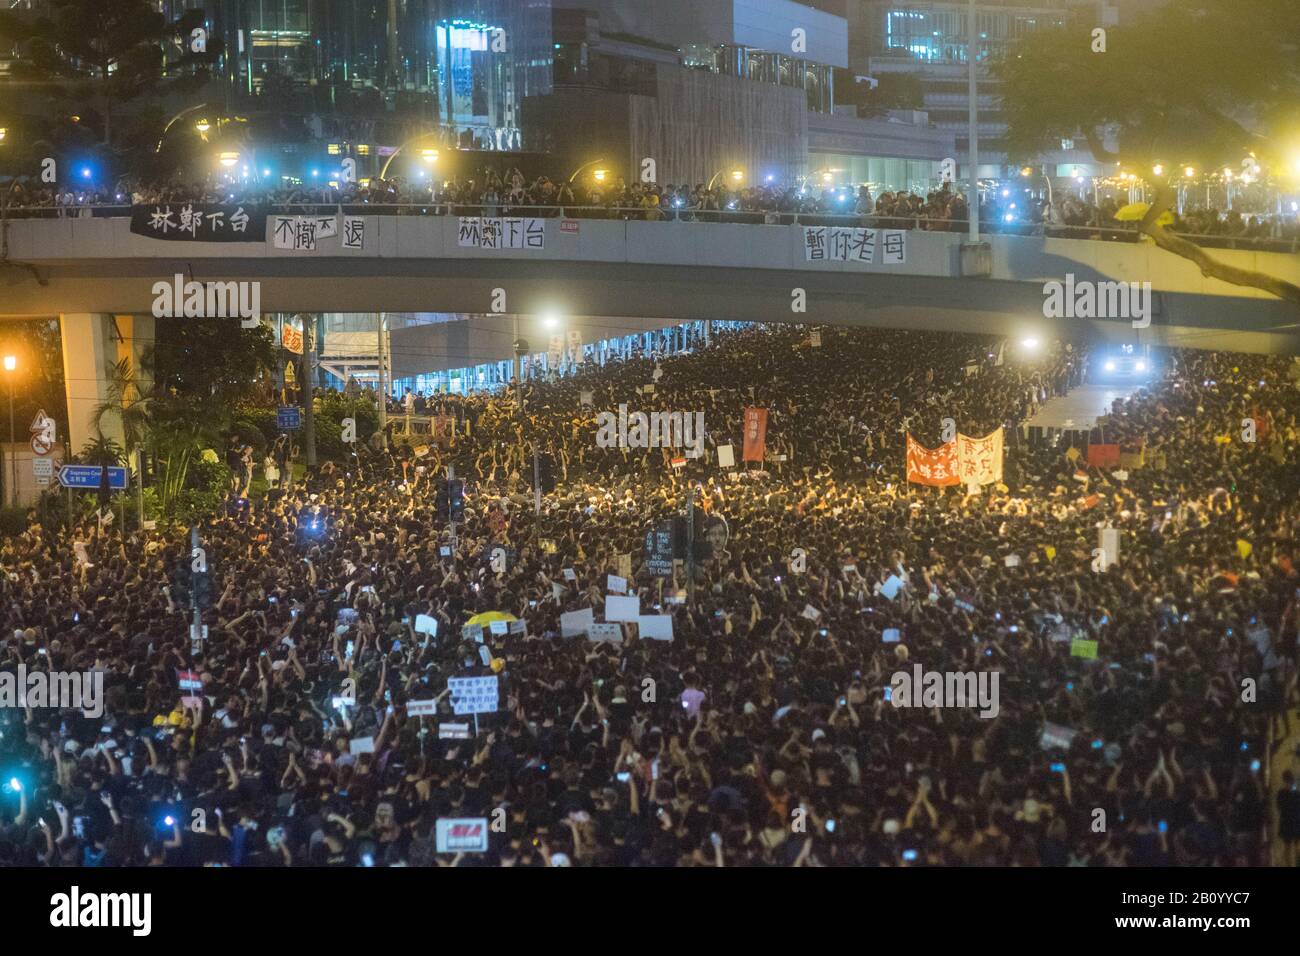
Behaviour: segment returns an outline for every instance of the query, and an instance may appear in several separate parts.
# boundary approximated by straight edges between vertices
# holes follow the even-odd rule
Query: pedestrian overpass
[[[540,248],[485,248],[467,243],[457,217],[428,215],[365,215],[361,248],[344,248],[341,234],[319,240],[312,249],[279,248],[269,223],[265,239],[254,242],[167,241],[132,233],[127,216],[6,220],[0,266],[0,317],[61,317],[73,448],[88,438],[91,409],[104,398],[105,366],[125,354],[136,358],[153,336],[154,284],[182,275],[189,282],[258,282],[262,312],[443,312],[511,316],[547,313],[669,321],[730,320],[903,328],[1016,336],[1049,335],[1156,345],[1300,355],[1300,309],[1264,293],[1204,277],[1194,264],[1147,244],[992,234],[976,268],[962,233],[910,230],[879,241],[867,257],[860,232],[848,257],[837,258],[801,225],[546,219]],[[1074,281],[1152,283],[1150,326],[1137,329],[1129,319],[1045,318],[1045,285],[1072,275]],[[1237,267],[1260,270],[1300,286],[1300,255],[1215,249],[1211,254]]]

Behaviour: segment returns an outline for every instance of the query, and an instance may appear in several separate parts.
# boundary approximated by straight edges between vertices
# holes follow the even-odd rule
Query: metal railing
[[[966,233],[968,220],[880,214],[839,214],[819,212],[783,212],[767,210],[621,207],[582,205],[524,205],[436,202],[382,202],[290,203],[272,202],[254,205],[268,215],[328,215],[334,213],[350,215],[516,218],[555,218],[589,220],[724,223],[754,225],[834,226]],[[1050,225],[1042,223],[1010,223],[981,219],[981,231],[989,234],[1127,242],[1137,242],[1141,234],[1135,224],[1113,223],[1094,225]],[[102,218],[129,218],[133,206],[119,204],[13,207],[4,209],[4,218],[11,220]],[[1240,249],[1300,253],[1300,238],[1254,237],[1182,232],[1173,234],[1209,249]],[[142,205],[176,205],[190,200],[165,200]]]

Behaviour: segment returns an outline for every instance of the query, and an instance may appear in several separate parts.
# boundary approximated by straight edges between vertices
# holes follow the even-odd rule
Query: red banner
[[[1114,468],[1120,466],[1120,446],[1116,444],[1090,444],[1088,448],[1087,457],[1088,462],[1091,466],[1099,468]]]
[[[938,487],[956,485],[960,483],[957,455],[957,445],[955,441],[946,443],[937,450],[928,449],[918,443],[908,433],[907,440],[906,462],[907,478],[909,482]]]
[[[452,416],[440,415],[434,418],[433,436],[435,441],[442,442],[451,442],[454,436],[454,427],[455,421]]]
[[[755,408],[749,407],[744,410],[743,461],[755,461],[762,462],[764,457],[766,428],[768,411],[764,408]]]

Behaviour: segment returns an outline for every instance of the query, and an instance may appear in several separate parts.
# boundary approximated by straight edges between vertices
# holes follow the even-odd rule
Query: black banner
[[[671,519],[660,524],[658,528],[647,532],[645,536],[645,566],[651,574],[661,577],[671,577],[673,573],[674,545],[676,537],[673,521]]]
[[[251,205],[180,202],[165,202],[132,207],[130,231],[135,234],[166,241],[203,242],[264,242],[266,231],[266,210]]]

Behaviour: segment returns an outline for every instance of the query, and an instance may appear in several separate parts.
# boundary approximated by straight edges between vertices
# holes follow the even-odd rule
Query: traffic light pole
[[[455,509],[452,500],[452,482],[455,477],[455,472],[454,465],[448,463],[446,476],[447,484],[447,513],[451,545],[454,556],[457,545],[456,528],[454,517]]]
[[[304,446],[307,468],[312,469],[316,464],[316,445],[315,441],[313,389],[315,341],[315,315],[302,314],[304,338],[301,381],[302,385]]]
[[[686,552],[687,596],[688,606],[693,612],[694,606],[695,569],[694,526],[695,489],[694,483],[688,483],[688,498],[686,520],[686,529],[687,543]]]
[[[537,448],[534,445],[533,456],[533,479],[534,501],[535,513],[539,514],[541,509],[541,499],[542,495],[541,490],[539,472],[539,460]]]
[[[199,606],[197,572],[191,571],[191,601],[192,609],[191,650],[192,654],[201,648],[202,632],[201,611]],[[191,557],[199,546],[199,530],[197,525],[193,525],[191,529]]]

